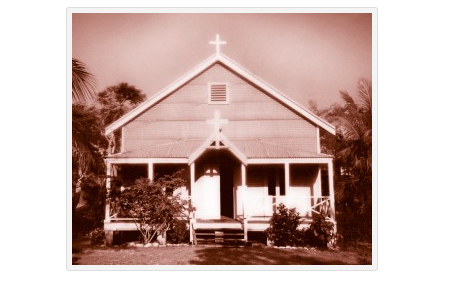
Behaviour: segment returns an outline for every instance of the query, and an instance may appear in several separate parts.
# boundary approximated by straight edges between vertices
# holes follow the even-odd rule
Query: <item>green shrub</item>
[[[304,237],[305,243],[312,246],[316,247],[327,248],[328,244],[335,238],[334,231],[334,226],[332,222],[326,220],[325,216],[321,214],[313,213],[313,220],[309,228],[305,230]]]
[[[328,244],[334,241],[334,227],[333,223],[327,220],[324,215],[313,213],[313,220],[307,229],[299,229],[299,227],[301,220],[299,213],[295,208],[289,209],[283,204],[281,203],[271,218],[270,225],[265,231],[269,240],[276,246],[310,246],[322,248],[327,248]]]
[[[189,243],[190,238],[190,234],[189,230],[187,226],[188,222],[184,220],[177,220],[175,219],[172,223],[169,230],[168,229],[166,237],[167,239],[167,243],[174,244]]]
[[[299,212],[295,208],[289,209],[282,203],[278,205],[277,212],[274,213],[271,219],[269,228],[265,231],[269,240],[276,246],[299,246],[303,245],[304,239],[304,231],[298,229],[301,220]]]

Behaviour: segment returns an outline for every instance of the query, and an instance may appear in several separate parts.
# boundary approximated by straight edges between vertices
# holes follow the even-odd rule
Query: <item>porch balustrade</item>
[[[267,200],[260,202],[250,199],[246,198],[244,204],[244,213],[240,217],[252,218],[257,217],[270,218],[272,214],[276,212],[279,204],[283,203],[286,207],[291,208],[297,208],[297,210],[302,217],[310,217],[314,213],[321,214],[330,220],[334,221],[334,214],[331,205],[330,196],[314,197],[302,197],[310,201],[304,203],[297,206],[295,200],[287,196],[268,196]],[[257,209],[263,209],[263,214],[257,214]]]

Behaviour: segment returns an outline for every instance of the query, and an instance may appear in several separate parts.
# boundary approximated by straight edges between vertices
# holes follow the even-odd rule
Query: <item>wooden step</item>
[[[198,244],[208,244],[212,243],[221,244],[227,243],[234,244],[236,243],[232,241],[236,241],[243,240],[244,236],[244,232],[240,230],[230,229],[196,229],[195,232],[195,238]]]

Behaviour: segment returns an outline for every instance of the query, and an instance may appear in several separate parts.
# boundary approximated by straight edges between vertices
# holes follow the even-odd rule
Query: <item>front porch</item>
[[[250,240],[248,236],[255,232],[263,232],[269,225],[270,218],[276,211],[278,205],[282,203],[289,208],[296,208],[302,218],[301,226],[306,227],[311,223],[313,213],[321,213],[336,225],[335,219],[334,198],[332,174],[332,158],[258,159],[249,159],[246,165],[226,150],[214,150],[203,154],[192,163],[188,165],[188,159],[124,158],[119,158],[108,160],[108,175],[117,177],[128,178],[149,177],[152,181],[154,177],[172,173],[177,170],[183,170],[183,177],[187,180],[187,184],[173,193],[190,202],[196,207],[188,223],[191,243],[196,244],[199,238],[198,233],[205,233],[210,232],[210,236],[216,241],[216,235],[232,237],[246,241]],[[106,212],[104,228],[107,234],[117,231],[137,231],[136,227],[132,219],[119,217],[116,211],[116,206],[108,200],[106,204]],[[108,183],[110,189],[110,179]]]

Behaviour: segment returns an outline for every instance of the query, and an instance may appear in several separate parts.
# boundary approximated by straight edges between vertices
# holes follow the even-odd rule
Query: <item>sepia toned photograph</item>
[[[68,9],[68,75],[71,68],[71,141],[71,190],[68,194],[69,269],[97,269],[86,266],[99,266],[104,270],[114,265],[133,266],[154,266],[146,269],[202,269],[197,266],[243,269],[242,266],[291,266],[303,270],[322,265],[330,269],[376,269],[376,215],[375,161],[376,124],[374,119],[377,101],[376,83],[376,9],[335,9],[246,11],[227,10],[223,13],[199,10],[175,11],[112,9]]]

